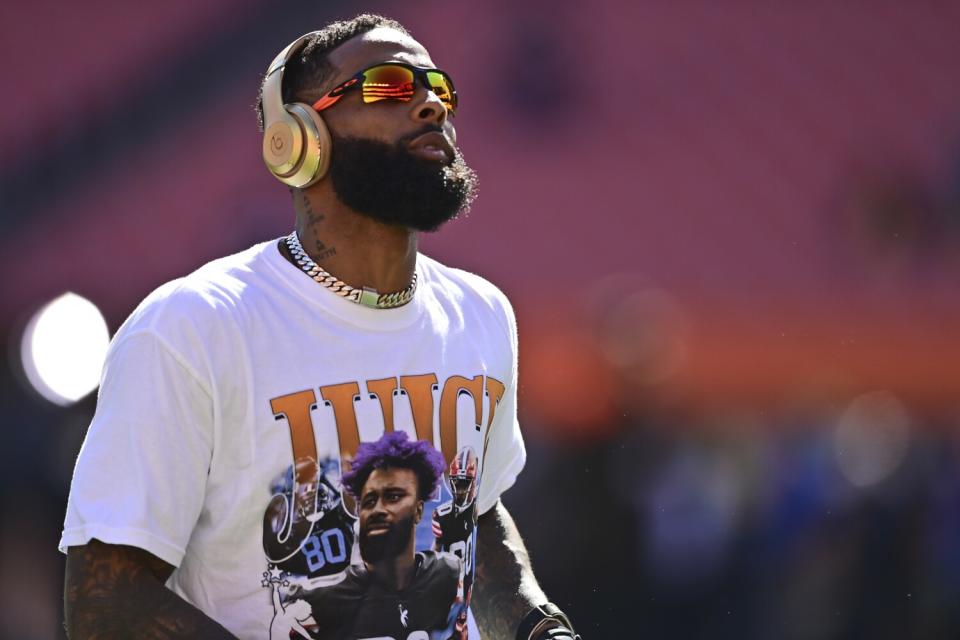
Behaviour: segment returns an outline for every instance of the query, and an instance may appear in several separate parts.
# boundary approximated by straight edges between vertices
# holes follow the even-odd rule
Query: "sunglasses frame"
[[[440,73],[446,80],[450,88],[452,107],[442,100],[445,107],[451,114],[455,114],[458,102],[456,89],[451,77],[448,73],[440,69],[419,67],[399,61],[388,61],[374,64],[356,73],[352,77],[335,87],[323,97],[316,101],[312,106],[318,113],[333,106],[351,89],[362,88],[363,82],[366,78],[366,73],[373,69],[384,66],[394,66],[406,69],[413,73],[414,91],[418,79],[429,92],[434,90],[428,79],[427,74],[431,72]],[[384,99],[394,99],[404,101],[410,101],[397,98],[380,98]]]

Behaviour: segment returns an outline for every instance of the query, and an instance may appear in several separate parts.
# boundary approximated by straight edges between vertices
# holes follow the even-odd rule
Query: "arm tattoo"
[[[235,638],[228,631],[163,585],[173,570],[172,566],[143,550],[134,547],[106,544],[94,539],[85,545],[68,548],[64,598],[66,635],[73,640],[110,640],[122,638],[136,638],[140,640],[163,640],[177,638],[201,638],[213,640]]]
[[[478,529],[476,581],[473,589],[472,602],[481,637],[499,640],[512,640],[523,617],[535,606],[546,603],[548,600],[534,577],[528,553],[514,522],[504,506],[498,501],[495,507],[478,519]]]

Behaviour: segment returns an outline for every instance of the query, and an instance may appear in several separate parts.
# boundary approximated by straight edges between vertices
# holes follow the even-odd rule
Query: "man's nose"
[[[411,117],[418,122],[427,122],[439,125],[443,125],[448,116],[448,109],[432,90],[421,88],[422,94],[418,96],[420,99],[415,99],[411,111]]]

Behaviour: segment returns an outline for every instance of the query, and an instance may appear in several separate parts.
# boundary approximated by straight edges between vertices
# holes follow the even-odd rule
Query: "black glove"
[[[575,633],[573,630],[563,627],[556,627],[547,630],[539,635],[535,640],[581,640],[580,635]]]
[[[532,609],[524,618],[519,625],[517,633],[517,640],[580,640],[580,636],[576,634],[568,617],[555,605],[550,602]]]

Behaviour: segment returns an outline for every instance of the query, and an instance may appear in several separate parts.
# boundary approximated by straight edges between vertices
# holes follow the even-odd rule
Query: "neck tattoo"
[[[312,259],[308,256],[301,244],[296,231],[292,231],[284,241],[297,265],[312,279],[332,292],[350,301],[372,308],[385,309],[403,306],[412,300],[417,286],[417,275],[415,271],[411,283],[407,288],[398,292],[387,294],[380,294],[370,287],[354,288],[341,281],[324,270]]]

